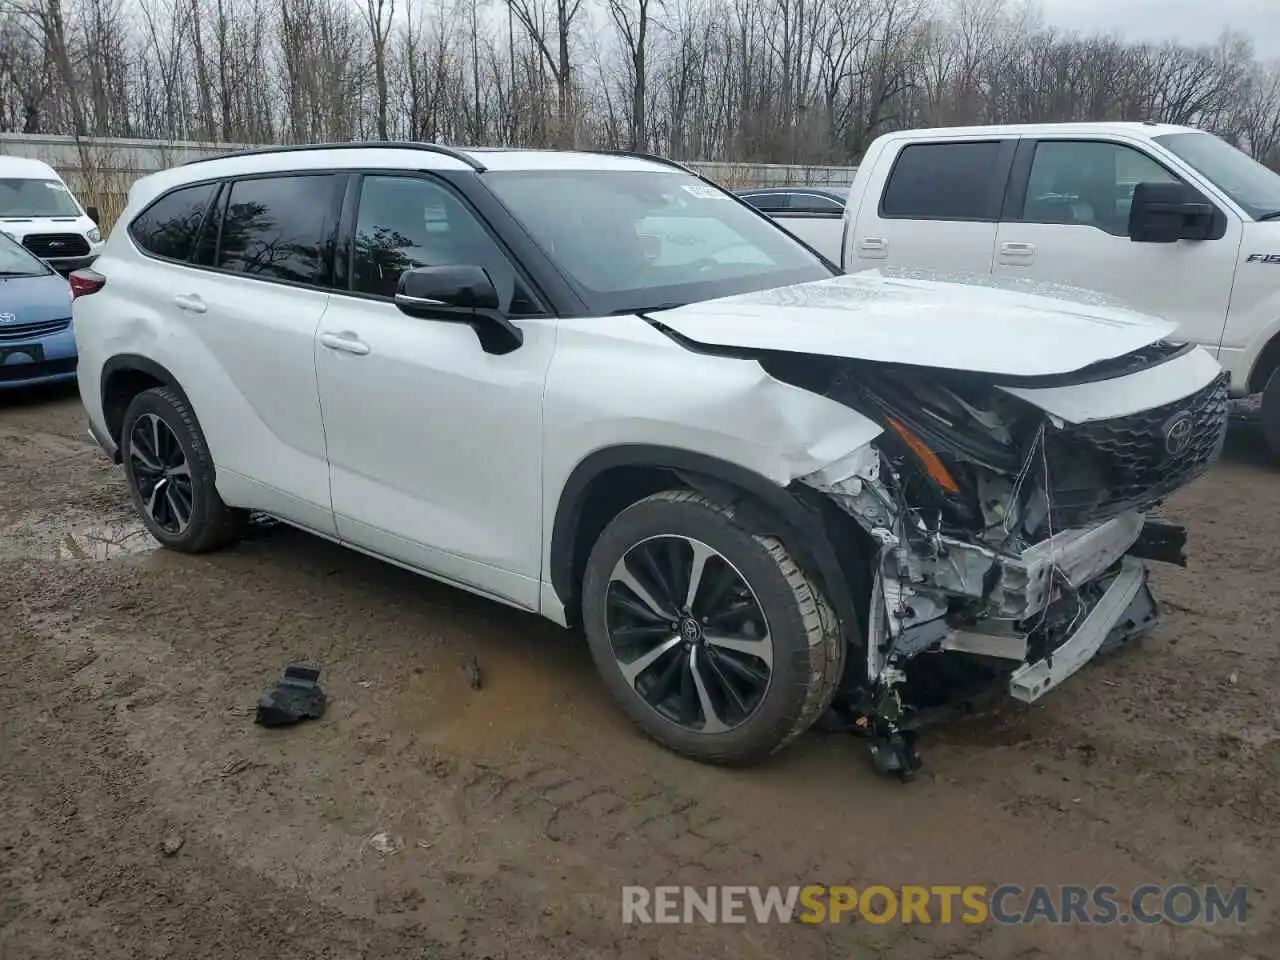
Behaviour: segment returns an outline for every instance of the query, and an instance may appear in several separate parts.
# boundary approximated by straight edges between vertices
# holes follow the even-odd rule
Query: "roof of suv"
[[[638,153],[546,150],[478,147],[473,148],[449,147],[429,143],[376,141],[360,143],[335,143],[257,148],[189,161],[136,180],[129,201],[145,201],[176,185],[233,176],[289,170],[378,169],[458,171],[587,170],[674,171],[688,169],[673,160]]]

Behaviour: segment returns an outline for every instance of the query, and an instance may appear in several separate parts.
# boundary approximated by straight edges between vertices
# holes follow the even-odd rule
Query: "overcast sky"
[[[1118,31],[1135,40],[1163,40],[1173,38],[1185,42],[1212,42],[1226,26],[1250,36],[1260,56],[1280,59],[1280,0],[1039,0],[1045,21],[1051,25],[1087,32],[1103,32]]]

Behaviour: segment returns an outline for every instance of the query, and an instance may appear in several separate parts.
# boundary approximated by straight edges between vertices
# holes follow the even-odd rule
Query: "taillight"
[[[92,294],[98,291],[105,285],[106,277],[96,271],[89,268],[72,271],[68,277],[73,299]]]

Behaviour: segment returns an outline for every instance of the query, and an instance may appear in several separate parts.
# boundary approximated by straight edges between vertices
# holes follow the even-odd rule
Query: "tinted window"
[[[825,214],[839,214],[843,212],[844,206],[841,201],[821,194],[799,193],[792,195],[790,208],[792,212],[799,212]]]
[[[1091,226],[1119,236],[1128,235],[1128,219],[1134,187],[1140,182],[1176,182],[1177,178],[1146,154],[1129,147],[1101,141],[1043,141],[1037,144],[1022,214],[1023,221]]]
[[[265,279],[317,285],[329,283],[332,242],[331,216],[338,178],[327,175],[296,175],[235,181],[231,186],[220,234],[217,262],[219,268]]]
[[[743,196],[744,200],[761,211],[774,212],[788,209],[790,196],[785,193],[770,193],[768,194],[751,194]]]
[[[191,262],[203,266],[214,266],[217,261],[217,247],[223,216],[227,202],[230,184],[225,184],[213,203],[208,213],[196,244],[196,249]]]
[[[996,184],[1000,146],[998,142],[980,142],[912,144],[905,147],[894,165],[882,200],[882,216],[895,218],[981,220],[993,219],[992,197]]]
[[[215,188],[214,184],[203,184],[177,190],[160,198],[133,220],[129,229],[131,237],[146,252],[169,259],[185,261],[189,258],[204,217]]]
[[[508,312],[528,314],[539,310],[518,278],[510,261],[470,208],[448,188],[436,182],[416,177],[371,176],[364,178],[361,189],[352,262],[352,288],[359,292],[388,297],[394,296],[401,273],[411,268],[452,264],[476,265],[485,269],[497,289],[500,307]]]

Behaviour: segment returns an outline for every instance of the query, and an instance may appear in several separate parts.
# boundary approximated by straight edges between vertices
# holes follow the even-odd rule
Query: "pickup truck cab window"
[[[1142,182],[1178,183],[1178,178],[1145,153],[1118,143],[1095,140],[1044,140],[1036,145],[1021,217],[1024,222],[1089,225],[1116,236],[1127,236],[1130,207],[1135,185]]]
[[[889,177],[881,202],[881,212],[884,217],[929,220],[997,220],[997,209],[993,195],[1003,188],[1003,170],[999,165],[1000,141],[977,142],[925,143],[907,145],[900,153]]]

